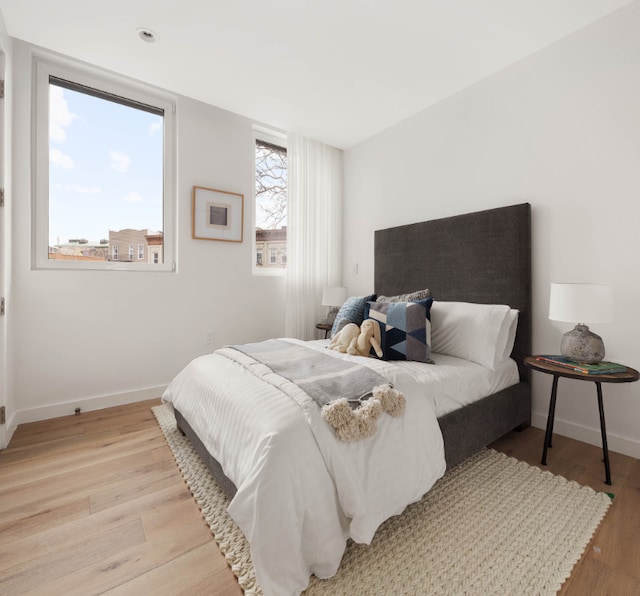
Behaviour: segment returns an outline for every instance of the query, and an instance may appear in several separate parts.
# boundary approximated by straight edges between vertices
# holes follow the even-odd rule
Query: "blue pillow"
[[[364,319],[364,309],[368,301],[376,301],[376,294],[366,296],[358,297],[351,297],[346,300],[339,310],[334,321],[331,332],[331,338],[339,331],[338,326],[342,318],[343,319],[347,319],[351,322],[361,326]]]
[[[423,300],[406,302],[367,302],[366,317],[379,321],[381,332],[381,345],[383,353],[382,360],[406,360],[433,363],[430,357],[431,349],[431,333],[430,310],[433,301],[431,297]]]

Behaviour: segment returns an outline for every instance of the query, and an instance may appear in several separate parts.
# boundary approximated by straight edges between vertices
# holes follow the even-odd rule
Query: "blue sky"
[[[108,237],[108,231],[127,228],[162,231],[163,137],[161,116],[59,87],[50,84],[50,143],[49,244],[67,243],[70,238],[84,238],[92,242]]]

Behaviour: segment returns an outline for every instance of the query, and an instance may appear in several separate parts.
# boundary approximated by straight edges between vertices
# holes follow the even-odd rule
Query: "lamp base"
[[[339,311],[339,309],[334,307],[329,310],[329,311],[326,318],[326,323],[330,325],[333,325],[336,317]]]
[[[604,343],[600,336],[590,331],[587,325],[577,324],[574,329],[564,334],[561,341],[561,354],[566,358],[578,362],[590,364],[597,363],[603,360],[605,353]]]

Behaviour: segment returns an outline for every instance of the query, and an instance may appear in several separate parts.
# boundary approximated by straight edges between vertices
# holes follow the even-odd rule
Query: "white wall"
[[[0,78],[4,79],[7,91],[4,99],[0,101],[0,123],[0,185],[5,191],[5,207],[0,209],[0,296],[7,298],[10,294],[11,282],[11,231],[9,223],[11,216],[11,196],[12,192],[11,177],[12,151],[11,139],[12,135],[12,100],[10,90],[12,86],[12,41],[7,34],[2,14],[0,12],[0,63],[2,67],[0,71]],[[15,410],[12,393],[10,389],[10,380],[7,374],[9,367],[9,355],[8,334],[10,310],[6,315],[0,318],[0,406],[5,406],[7,415],[5,424],[0,426],[0,449],[5,447],[11,434],[15,428]]]
[[[14,177],[12,331],[9,339],[12,352],[12,385],[19,422],[73,413],[75,406],[87,410],[160,395],[165,385],[190,359],[228,343],[237,343],[282,335],[284,327],[284,277],[252,277],[252,191],[254,180],[254,151],[251,120],[184,97],[177,98],[178,153],[178,273],[31,270],[31,262],[31,82],[31,47],[14,39],[14,70],[22,74],[14,87]],[[240,244],[191,239],[191,186],[197,185],[241,193],[245,196],[244,242]],[[205,330],[214,330],[214,345],[205,345]]]
[[[550,281],[604,281],[613,283],[616,311],[615,322],[592,326],[604,339],[608,358],[640,369],[640,326],[637,321],[640,286],[638,270],[640,246],[640,3],[635,3],[590,26],[345,152],[345,283],[355,295],[373,290],[373,233],[375,229],[527,201],[532,204],[533,280],[533,353],[558,353],[561,335],[571,326],[547,320]],[[640,458],[640,383],[603,386],[610,448]],[[600,445],[595,385],[566,380],[560,380],[555,431]],[[545,425],[552,377],[533,372],[534,425]]]

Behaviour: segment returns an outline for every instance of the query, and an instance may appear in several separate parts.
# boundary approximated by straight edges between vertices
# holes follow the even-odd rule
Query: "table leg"
[[[601,382],[596,382],[597,393],[600,422],[605,469],[606,478],[604,482],[608,485],[611,485],[611,476],[606,431],[605,419],[602,393]]]
[[[549,411],[546,429],[543,453],[541,463],[542,465],[546,465],[547,450],[551,447],[553,429],[555,412],[557,389],[558,381],[559,377],[557,375],[553,375],[553,379],[552,388],[549,407]]]

